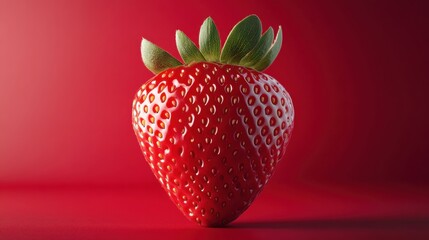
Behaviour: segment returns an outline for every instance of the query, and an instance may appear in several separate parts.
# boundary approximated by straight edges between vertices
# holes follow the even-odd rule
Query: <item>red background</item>
[[[248,14],[255,13],[262,19],[264,29],[281,25],[284,30],[284,42],[278,58],[266,72],[281,81],[292,96],[296,112],[295,127],[287,153],[270,182],[271,186],[288,186],[293,183],[331,183],[353,186],[387,185],[426,186],[429,182],[428,124],[429,120],[427,93],[429,89],[428,57],[429,53],[429,17],[425,1],[205,1],[190,0],[176,1],[23,1],[0,1],[0,189],[10,189],[24,187],[111,187],[148,186],[157,184],[142,156],[131,126],[131,103],[137,88],[152,76],[141,61],[139,46],[143,36],[178,57],[174,39],[175,29],[184,30],[193,40],[197,40],[200,25],[207,16],[212,16],[224,40],[234,24]]]

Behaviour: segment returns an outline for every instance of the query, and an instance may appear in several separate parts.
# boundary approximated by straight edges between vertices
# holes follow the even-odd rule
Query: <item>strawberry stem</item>
[[[262,36],[256,46],[240,60],[240,65],[252,66],[258,62],[266,55],[270,48],[272,44],[274,36],[274,32],[271,26]]]
[[[234,27],[229,34],[222,50],[221,57],[221,62],[225,63],[234,64],[238,64],[243,57],[250,51],[251,51],[258,42],[261,37],[261,31],[262,27],[259,18],[255,15],[250,15],[241,21],[236,25]]]
[[[255,65],[249,66],[259,71],[263,71],[264,70],[270,66],[277,56],[281,48],[282,40],[282,30],[280,26],[276,36],[276,40],[275,38],[274,42],[269,50],[265,56]]]
[[[182,65],[182,63],[165,51],[149,41],[143,38],[141,44],[141,52],[143,61],[146,67],[152,72],[156,74],[169,68],[178,66]]]
[[[206,61],[238,65],[252,68],[259,71],[263,71],[271,65],[277,56],[281,48],[282,40],[282,30],[280,26],[275,39],[273,43],[274,30],[271,27],[261,36],[262,28],[260,20],[256,15],[250,15],[235,25],[229,34],[222,50],[218,31],[213,20],[209,17],[204,21],[200,29],[199,40],[200,49],[180,30],[176,31],[176,44],[179,52],[185,64],[189,64],[197,62],[202,62]],[[146,67],[151,71],[156,74],[167,69],[182,65],[181,62],[159,47],[143,38],[141,45],[141,52],[143,61]]]
[[[219,34],[217,29],[216,26],[210,16],[203,23],[200,29],[199,40],[200,50],[203,55],[207,61],[214,62],[219,62],[221,48],[221,44]]]
[[[196,46],[182,31],[178,30],[176,32],[176,43],[179,53],[186,64],[189,64],[193,62],[199,62],[206,61],[206,60],[200,51]]]

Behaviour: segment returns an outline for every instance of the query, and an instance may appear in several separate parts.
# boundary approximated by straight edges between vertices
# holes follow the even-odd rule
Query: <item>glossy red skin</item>
[[[264,73],[238,66],[209,63],[197,63],[190,66],[182,66],[164,71],[155,76],[143,85],[136,95],[133,104],[133,127],[142,151],[154,174],[173,201],[187,218],[203,226],[222,226],[234,220],[247,209],[273,174],[274,168],[283,156],[293,127],[294,111],[290,96],[279,82]]]

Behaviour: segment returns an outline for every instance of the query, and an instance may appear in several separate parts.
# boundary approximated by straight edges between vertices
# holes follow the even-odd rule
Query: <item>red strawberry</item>
[[[177,32],[176,39],[179,51],[186,64],[182,67],[180,62],[161,49],[144,39],[141,44],[144,64],[157,75],[141,86],[133,102],[133,127],[144,156],[155,175],[172,200],[187,218],[204,226],[222,226],[234,220],[247,209],[272,175],[276,165],[283,157],[293,127],[294,111],[290,96],[279,82],[261,71],[270,65],[279,52],[282,38],[280,29],[273,44],[273,32],[271,28],[261,36],[261,25],[258,17],[251,15],[237,24],[231,32],[220,54],[220,46],[219,35],[213,22],[209,17],[200,29],[200,50],[181,31]]]

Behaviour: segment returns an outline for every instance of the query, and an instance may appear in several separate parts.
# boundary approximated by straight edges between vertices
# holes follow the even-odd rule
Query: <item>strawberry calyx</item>
[[[199,38],[199,49],[195,44],[185,33],[179,30],[176,31],[176,45],[184,64],[167,52],[146,39],[143,38],[141,44],[141,52],[143,61],[146,67],[152,72],[157,74],[167,69],[183,65],[187,65],[199,62],[211,62],[215,63],[237,65],[254,69],[258,71],[263,71],[271,65],[277,56],[280,50],[282,42],[282,29],[280,27],[274,40],[274,30],[270,27],[267,31],[262,34],[262,27],[260,19],[255,15],[249,15],[234,26],[227,38],[222,48],[221,44],[219,34],[215,24],[210,16],[203,23],[200,29]]]

